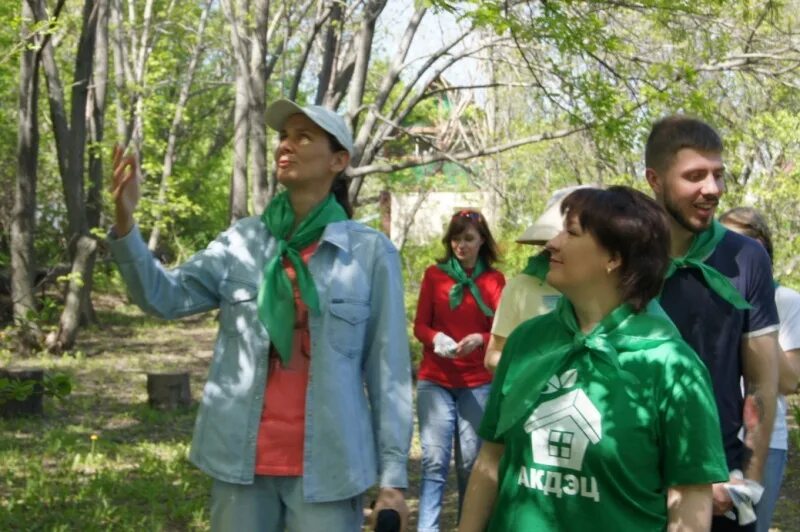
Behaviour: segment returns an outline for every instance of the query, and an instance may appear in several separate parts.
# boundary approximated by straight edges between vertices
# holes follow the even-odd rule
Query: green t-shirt
[[[563,300],[556,311],[525,322],[508,337],[479,432],[484,439],[506,445],[499,467],[498,493],[489,527],[490,531],[532,530],[541,531],[629,530],[634,531],[664,530],[667,523],[666,493],[670,486],[719,482],[728,479],[716,408],[707,369],[655,303],[637,315],[627,306],[620,307],[586,336],[565,325],[564,315],[574,316],[571,306]],[[556,346],[572,346],[562,365],[546,383],[542,391],[525,413],[500,435],[497,426],[505,408],[511,408],[507,397],[519,398],[520,386],[531,386],[524,373],[538,357]]]

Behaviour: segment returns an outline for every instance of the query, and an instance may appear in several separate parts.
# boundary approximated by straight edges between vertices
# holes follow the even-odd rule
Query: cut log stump
[[[180,373],[147,373],[147,380],[148,403],[150,407],[162,410],[172,410],[189,407],[191,403],[190,382],[188,371]]]
[[[34,382],[33,392],[26,398],[22,400],[10,399],[5,402],[0,402],[0,417],[12,418],[26,416],[43,416],[43,392],[44,370],[40,369],[26,369],[14,370],[0,369],[0,378],[6,378],[10,380],[19,382],[32,381]]]

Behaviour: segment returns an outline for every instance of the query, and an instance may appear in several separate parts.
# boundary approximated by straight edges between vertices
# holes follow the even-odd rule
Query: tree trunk
[[[137,153],[141,153],[144,139],[144,96],[146,65],[154,44],[150,36],[152,28],[153,8],[154,0],[146,0],[141,33],[139,37],[139,41],[132,50],[135,62],[134,69],[134,81],[137,88],[134,94],[132,125],[130,133],[130,141]],[[133,2],[129,2],[129,9],[133,6]]]
[[[229,206],[231,223],[248,215],[247,202],[248,198],[247,167],[249,125],[249,103],[247,93],[247,72],[242,72],[237,65],[235,86],[236,92],[234,115],[234,133],[233,146],[234,156],[231,181],[230,200]]]
[[[294,72],[292,85],[289,91],[287,98],[294,101],[297,97],[302,79],[302,74],[305,70],[312,49],[317,36],[331,13],[331,8],[323,9],[318,9],[313,29],[306,35],[304,45],[298,61],[297,61]]]
[[[90,112],[88,124],[89,152],[88,172],[89,178],[89,188],[86,199],[86,216],[89,229],[101,227],[102,209],[102,199],[104,179],[103,168],[103,153],[102,146],[104,134],[106,94],[108,79],[108,40],[109,0],[96,0],[97,17],[93,69],[88,98]],[[82,286],[81,325],[96,323],[97,319],[91,298],[93,287],[93,277],[91,269],[84,279],[85,286]]]
[[[60,320],[59,330],[47,336],[48,347],[56,352],[69,349],[73,346],[81,321],[87,322],[93,315],[88,291],[90,283],[85,282],[91,278],[97,244],[89,234],[89,230],[83,181],[85,168],[84,159],[87,135],[86,112],[90,78],[92,74],[98,15],[94,0],[84,0],[82,27],[77,49],[71,95],[71,121],[67,121],[62,87],[52,44],[48,40],[42,48],[42,57],[48,84],[48,93],[67,213],[69,250],[72,265],[72,273],[67,288],[65,305]],[[37,22],[48,20],[44,0],[33,0]]]
[[[379,138],[375,138],[374,131],[378,119],[377,112],[382,111],[392,90],[397,84],[400,78],[400,74],[404,63],[420,24],[427,11],[426,7],[419,7],[415,11],[407,26],[397,50],[381,83],[374,106],[367,114],[361,125],[354,142],[357,153],[352,164],[358,165],[371,161],[374,152],[380,142]],[[351,181],[349,192],[352,202],[356,201],[364,178],[356,178]],[[372,146],[367,146],[370,140],[374,142]]]
[[[48,348],[54,352],[61,352],[71,349],[74,345],[83,316],[83,310],[86,304],[87,294],[85,290],[87,284],[83,281],[91,277],[95,261],[97,246],[97,240],[87,235],[80,235],[74,248],[75,248],[75,256],[72,262],[72,268],[66,292],[64,308],[59,321],[59,329],[48,335],[47,342]]]
[[[197,29],[197,40],[193,49],[186,75],[180,88],[178,100],[168,134],[167,147],[165,152],[154,223],[148,242],[148,247],[151,251],[155,251],[159,243],[161,232],[163,212],[166,207],[168,184],[173,169],[178,132],[183,119],[183,113],[189,99],[189,94],[198,62],[203,50],[203,38],[210,8],[211,0],[206,0]]]
[[[181,408],[188,408],[191,404],[190,377],[188,372],[180,373],[147,373],[147,380],[148,403],[151,408],[166,410],[175,410]]]
[[[326,95],[328,94],[333,74],[334,67],[336,63],[336,52],[339,40],[339,33],[342,23],[343,11],[341,2],[334,1],[331,7],[330,22],[327,28],[323,50],[323,56],[318,77],[318,85],[315,100],[315,105],[322,105],[325,101]]]
[[[97,37],[98,15],[97,0],[86,0],[84,5],[82,30],[75,61],[74,76],[71,94],[71,116],[70,131],[71,141],[69,172],[67,176],[62,176],[67,204],[68,219],[70,219],[70,241],[74,241],[77,246],[81,239],[88,238],[93,242],[91,256],[81,260],[90,267],[78,269],[82,275],[81,282],[70,281],[67,288],[80,303],[75,310],[79,317],[73,329],[61,329],[58,342],[66,349],[71,349],[77,334],[78,327],[95,321],[95,315],[90,296],[91,281],[97,243],[89,236],[89,223],[87,215],[87,200],[84,188],[84,178],[86,167],[85,157],[87,144],[87,105],[89,94],[89,87],[94,69],[94,56]],[[73,320],[64,316],[69,310],[66,304],[62,314],[61,323],[71,325]],[[74,273],[79,251],[75,249],[70,249]]]
[[[14,320],[19,325],[22,332],[22,343],[26,348],[39,343],[38,339],[41,334],[35,322],[30,319],[30,312],[35,310],[35,296],[33,284],[35,267],[33,249],[35,225],[37,168],[39,141],[38,118],[38,55],[35,51],[35,34],[30,32],[30,24],[34,21],[33,13],[26,0],[22,0],[21,36],[25,46],[20,55],[20,85],[18,116],[17,171],[10,244],[11,258],[11,290]]]
[[[125,143],[127,138],[127,128],[124,109],[125,107],[122,98],[126,90],[127,79],[125,65],[128,61],[123,32],[123,18],[121,10],[121,0],[111,0],[111,4],[110,15],[111,23],[114,28],[113,36],[111,41],[113,50],[114,60],[114,77],[115,89],[114,93],[116,134],[118,143]]]
[[[351,126],[355,131],[359,112],[363,99],[375,30],[377,19],[385,7],[388,0],[370,0],[365,7],[365,14],[361,24],[361,30],[357,39],[355,69],[348,92],[347,113],[351,121]],[[358,160],[358,153],[353,159]]]
[[[270,8],[270,0],[255,0],[255,27],[251,38],[252,46],[250,54],[250,71],[251,93],[249,114],[250,128],[250,150],[252,157],[253,208],[255,213],[260,213],[266,205],[269,199],[269,181],[267,163],[267,130],[265,114],[266,106],[266,94],[267,72],[266,62],[267,36],[267,30]]]
[[[104,177],[103,172],[103,156],[102,145],[104,136],[106,93],[108,78],[109,37],[108,30],[109,11],[108,6],[109,0],[97,0],[97,37],[95,49],[94,68],[90,90],[90,107],[91,113],[89,123],[89,182],[90,186],[87,197],[87,219],[90,228],[101,227],[102,201],[102,194]]]
[[[247,201],[248,197],[247,171],[248,161],[249,119],[250,101],[249,60],[248,56],[249,50],[245,45],[242,36],[246,34],[246,28],[242,19],[247,17],[248,0],[240,0],[240,4],[232,0],[228,0],[222,4],[229,9],[228,17],[231,24],[231,40],[233,52],[235,59],[235,87],[234,132],[233,148],[234,154],[229,203],[229,214],[231,223],[248,215]],[[235,13],[238,6],[239,14]]]

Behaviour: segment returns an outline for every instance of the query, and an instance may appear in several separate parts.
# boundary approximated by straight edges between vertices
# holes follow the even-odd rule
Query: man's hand
[[[734,507],[728,491],[725,487],[723,483],[716,483],[712,485],[713,501],[712,499],[713,507],[713,515],[723,515]],[[740,483],[743,481],[732,478],[727,483]]]
[[[119,237],[126,235],[131,229],[134,223],[133,214],[140,197],[139,180],[139,170],[138,159],[135,154],[125,155],[120,145],[116,144],[114,148],[113,155],[111,192],[115,203],[115,231]]]
[[[483,345],[484,342],[482,333],[472,333],[462,338],[460,342],[458,342],[455,353],[457,357],[468,355]]]
[[[395,488],[384,487],[380,488],[377,500],[368,521],[369,528],[374,530],[377,520],[377,516],[382,509],[392,509],[398,512],[401,520],[401,525],[400,530],[405,531],[408,521],[409,510],[406,504],[404,494],[402,490]]]

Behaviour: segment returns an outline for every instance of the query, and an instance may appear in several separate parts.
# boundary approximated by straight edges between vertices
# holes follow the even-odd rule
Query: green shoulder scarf
[[[269,232],[277,241],[277,252],[265,265],[263,280],[259,290],[257,302],[259,319],[264,324],[284,366],[291,358],[295,315],[295,305],[293,289],[282,263],[284,257],[288,258],[294,268],[301,298],[311,311],[319,312],[319,300],[314,282],[308,269],[300,254],[301,250],[318,240],[329,223],[347,220],[347,214],[331,194],[313,209],[294,230],[295,216],[287,194],[283,192],[274,198],[262,214],[261,219]]]
[[[549,254],[546,250],[530,257],[526,266],[521,273],[525,274],[538,279],[543,282],[546,282],[546,277],[549,270]]]
[[[468,287],[479,307],[485,316],[491,317],[495,314],[485,303],[482,298],[479,290],[474,280],[488,269],[483,259],[479,257],[474,268],[471,277],[467,275],[457,258],[453,256],[447,261],[437,264],[437,266],[456,282],[449,292],[449,302],[451,310],[457,308],[463,300],[464,294],[464,286]]]
[[[652,300],[641,313],[635,313],[629,304],[622,304],[606,316],[588,333],[583,333],[578,325],[572,304],[562,297],[553,313],[548,314],[541,323],[546,330],[536,336],[536,350],[518,361],[525,366],[511,379],[506,378],[502,385],[502,403],[495,435],[498,438],[531,412],[550,378],[571,362],[574,356],[595,356],[613,368],[619,368],[618,353],[653,348],[668,340],[681,338],[678,331],[658,304]],[[512,334],[507,345],[512,346],[521,339]],[[534,339],[524,338],[525,343]],[[521,328],[518,333],[525,334]],[[518,363],[513,359],[509,363]]]
[[[670,265],[665,277],[667,279],[673,275],[679,268],[689,267],[699,269],[708,287],[736,308],[742,310],[752,308],[727,277],[711,266],[707,265],[704,261],[710,256],[727,231],[717,220],[713,220],[711,227],[694,237],[691,245],[684,256],[671,259]]]

